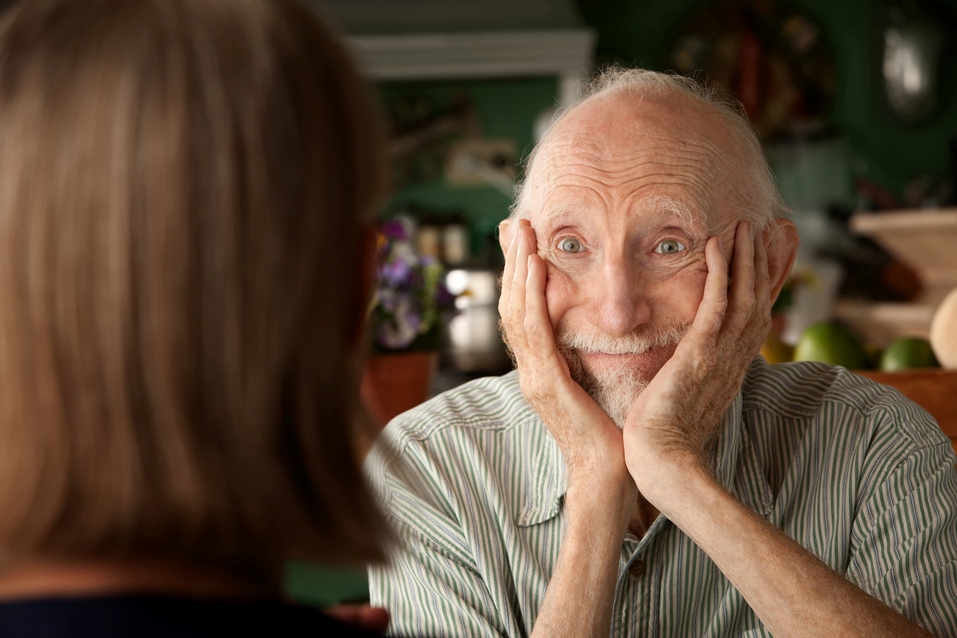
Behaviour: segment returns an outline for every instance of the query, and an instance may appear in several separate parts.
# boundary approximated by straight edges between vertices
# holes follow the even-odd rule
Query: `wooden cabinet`
[[[883,347],[899,337],[928,337],[931,320],[938,305],[948,292],[957,286],[957,208],[934,210],[920,210],[857,214],[851,219],[850,228],[856,233],[872,238],[896,258],[911,267],[920,277],[923,287],[919,297],[908,303],[882,303],[851,301],[839,301],[835,309],[836,317],[853,326],[870,342]]]

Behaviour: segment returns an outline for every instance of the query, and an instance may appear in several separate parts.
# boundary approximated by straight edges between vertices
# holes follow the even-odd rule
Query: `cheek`
[[[545,296],[550,322],[553,328],[557,327],[567,311],[576,304],[575,300],[578,288],[573,279],[566,273],[549,264],[547,270],[547,277],[545,289]]]
[[[667,317],[669,322],[692,323],[694,319],[703,296],[706,273],[696,271],[683,273],[670,279],[663,285],[659,287],[656,304],[659,316],[663,318]]]
[[[690,322],[697,313],[697,311],[703,298],[706,275],[702,275],[699,277],[695,277],[695,281],[681,290],[679,300],[684,306],[683,310],[689,318]]]

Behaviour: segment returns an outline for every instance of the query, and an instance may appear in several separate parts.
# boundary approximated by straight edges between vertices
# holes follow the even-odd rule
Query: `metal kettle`
[[[511,361],[498,327],[499,318],[498,305],[500,292],[498,284],[499,270],[487,268],[462,268],[449,271],[446,275],[446,286],[454,294],[460,294],[456,301],[458,313],[449,323],[443,359],[460,372],[499,374],[511,369]]]

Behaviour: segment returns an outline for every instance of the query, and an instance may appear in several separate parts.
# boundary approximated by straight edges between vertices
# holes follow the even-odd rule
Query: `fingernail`
[[[755,224],[748,222],[750,238],[753,240],[755,238],[756,234],[756,229],[754,225]]]

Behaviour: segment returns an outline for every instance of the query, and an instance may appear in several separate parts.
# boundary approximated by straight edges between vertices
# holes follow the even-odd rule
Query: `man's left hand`
[[[699,470],[709,472],[707,454],[710,443],[770,327],[770,288],[766,247],[750,222],[740,222],[735,232],[730,281],[728,261],[722,251],[720,238],[710,237],[706,247],[708,271],[703,297],[691,328],[678,345],[674,354],[639,396],[629,413],[624,429],[626,462],[640,492],[663,513],[668,514],[668,496],[662,491],[679,484],[688,471]]]

